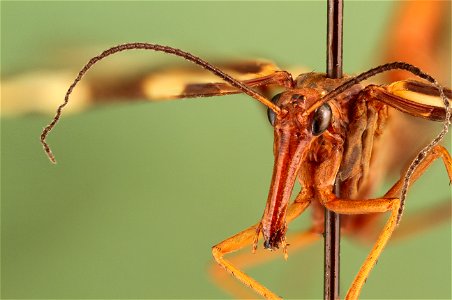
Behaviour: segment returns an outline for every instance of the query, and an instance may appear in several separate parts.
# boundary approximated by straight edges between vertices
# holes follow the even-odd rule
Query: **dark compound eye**
[[[274,126],[274,124],[276,116],[274,112],[274,111],[269,108],[267,110],[267,116],[269,121],[272,126]],[[276,95],[271,99],[271,102],[275,104],[277,103],[279,99],[282,94],[283,93],[280,93]]]
[[[317,136],[323,133],[328,127],[331,121],[332,116],[332,112],[330,106],[326,103],[321,106],[315,111],[313,116],[312,123],[311,131],[313,135]]]

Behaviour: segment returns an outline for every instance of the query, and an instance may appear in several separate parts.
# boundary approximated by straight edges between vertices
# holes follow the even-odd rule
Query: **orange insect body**
[[[450,102],[451,91],[443,89],[436,80],[413,65],[400,62],[389,63],[375,68],[349,79],[327,79],[324,75],[313,73],[299,75],[295,83],[290,76],[277,81],[280,85],[293,87],[269,100],[263,95],[203,60],[187,52],[171,47],[145,43],[133,43],[112,47],[90,60],[80,72],[66,93],[65,100],[58,108],[54,120],[42,131],[41,140],[48,157],[55,163],[54,157],[45,138],[58,121],[72,91],[83,76],[96,62],[115,53],[132,49],[143,49],[163,52],[180,56],[205,68],[220,77],[231,85],[230,89],[244,92],[267,106],[269,119],[274,127],[275,137],[274,146],[275,162],[270,190],[262,219],[258,224],[236,235],[213,247],[213,256],[220,265],[258,293],[268,298],[277,298],[276,295],[223,258],[225,254],[235,251],[251,243],[255,251],[259,234],[263,235],[265,248],[275,249],[281,246],[287,258],[286,239],[287,224],[303,212],[311,202],[317,203],[315,211],[317,216],[321,215],[318,209],[322,206],[336,213],[348,215],[369,214],[391,211],[391,215],[377,240],[374,247],[358,273],[347,295],[349,299],[357,298],[367,277],[400,220],[408,186],[421,175],[434,159],[442,156],[452,181],[452,159],[446,150],[437,145],[447,132],[451,121]],[[413,115],[432,120],[444,120],[443,129],[437,137],[419,153],[404,175],[383,198],[367,199],[371,185],[366,186],[369,180],[369,169],[372,158],[374,141],[380,134],[387,112],[386,105],[405,110]],[[416,83],[416,89],[397,91],[402,87],[409,86],[407,81],[395,85],[383,86],[370,85],[364,88],[358,84],[362,81],[379,73],[394,69],[404,69],[434,84]],[[290,197],[297,175],[304,189],[290,206]],[[338,198],[332,191],[336,180],[342,191]],[[348,217],[351,230],[357,229],[354,215]],[[314,231],[324,232],[318,217],[315,221]],[[257,86],[262,82],[258,79],[252,82]],[[260,78],[267,82],[269,77]]]
[[[410,64],[399,62],[390,63],[370,70],[355,77],[336,79],[326,78],[325,74],[313,73],[301,74],[294,81],[289,73],[281,70],[270,63],[255,63],[256,78],[238,79],[192,54],[172,47],[146,43],[131,43],[112,47],[89,61],[80,72],[69,89],[53,120],[42,132],[41,141],[48,156],[55,163],[54,157],[46,141],[46,137],[58,121],[72,91],[87,71],[97,62],[111,55],[125,50],[140,49],[156,51],[178,56],[195,63],[221,78],[225,82],[192,84],[170,98],[215,96],[236,93],[245,93],[267,106],[269,119],[274,128],[274,168],[266,205],[261,220],[256,224],[214,246],[211,251],[218,264],[246,285],[266,298],[278,298],[278,296],[223,257],[250,244],[257,250],[258,239],[262,235],[264,248],[273,250],[281,247],[287,258],[287,246],[286,235],[288,224],[302,213],[309,205],[313,207],[313,226],[300,238],[311,242],[315,240],[314,236],[324,232],[324,207],[341,215],[343,232],[357,234],[375,229],[374,222],[378,213],[390,212],[390,216],[347,293],[346,299],[357,299],[365,281],[400,220],[408,186],[418,179],[434,160],[442,158],[452,182],[452,159],[446,149],[438,145],[450,127],[452,91],[441,87],[432,77]],[[384,126],[389,116],[388,106],[423,119],[443,122],[443,129],[437,137],[420,152],[410,165],[405,173],[386,194],[379,198],[369,199],[379,175],[375,170],[380,158],[379,144],[384,143]],[[408,71],[430,82],[431,84],[414,81],[400,81],[387,86],[372,85],[364,86],[360,82],[379,73],[399,69]],[[269,100],[267,87],[278,86],[286,90]],[[294,201],[289,201],[297,178],[303,187]],[[340,193],[336,196],[333,189],[336,183],[339,187]],[[288,241],[293,245],[298,241]]]
[[[297,176],[306,193],[312,195],[312,201],[319,201],[326,192],[332,193],[335,180],[341,164],[344,150],[344,143],[347,137],[348,119],[349,111],[355,104],[354,99],[362,89],[359,84],[336,99],[329,102],[328,118],[332,118],[331,123],[327,120],[325,131],[321,134],[314,135],[312,131],[315,120],[310,116],[303,115],[309,107],[318,102],[321,97],[346,81],[346,78],[338,79],[328,79],[325,75],[316,73],[301,74],[296,81],[296,87],[281,94],[276,104],[285,112],[274,121],[274,149],[275,161],[270,191],[261,224],[261,228],[265,242],[265,247],[271,249],[278,248],[281,243],[285,244],[286,222],[286,212],[294,184]],[[323,233],[323,228],[319,228],[319,233]],[[320,207],[318,211],[324,211]],[[355,161],[355,165],[360,163]]]
[[[258,237],[262,233],[265,248],[272,250],[282,247],[287,258],[286,232],[288,223],[299,215],[312,203],[314,210],[314,223],[309,232],[320,234],[324,232],[324,207],[342,215],[342,226],[349,233],[358,234],[369,229],[377,219],[377,213],[391,211],[391,215],[348,292],[346,299],[356,299],[366,279],[394,230],[403,210],[404,190],[407,178],[403,176],[382,198],[368,199],[375,185],[373,180],[372,163],[378,162],[378,155],[383,152],[377,150],[388,115],[388,103],[397,108],[404,103],[408,103],[412,100],[396,96],[391,88],[372,85],[365,87],[359,84],[354,84],[349,78],[331,79],[320,73],[309,73],[298,76],[294,87],[275,96],[272,101],[280,108],[280,113],[272,112],[269,107],[269,119],[274,128],[274,153],[275,159],[271,184],[266,206],[261,221],[256,225],[213,247],[213,254],[218,263],[244,283],[266,298],[279,298],[277,296],[224,259],[224,255],[239,249],[251,242],[251,235],[255,230],[252,249],[256,250]],[[425,95],[440,96],[445,101],[443,89],[437,90],[423,83],[418,83],[422,88],[409,91],[417,94],[418,99],[412,102],[412,107],[404,107],[412,114],[435,120],[440,116],[450,121],[450,111],[436,108],[421,100]],[[414,182],[436,158],[442,157],[452,181],[452,160],[449,153],[443,147],[435,145],[437,139],[421,151],[418,157],[411,165],[412,174],[406,173]],[[297,176],[303,188],[293,203],[289,205],[290,198]],[[323,100],[344,86],[348,88],[327,102]],[[334,195],[335,184],[339,184],[340,194]],[[447,132],[447,125],[438,137],[440,138]],[[445,93],[451,98],[451,91],[446,89]],[[411,82],[399,83],[404,86],[409,86]],[[431,112],[426,115],[421,114],[423,110]],[[307,114],[310,109],[313,113]]]

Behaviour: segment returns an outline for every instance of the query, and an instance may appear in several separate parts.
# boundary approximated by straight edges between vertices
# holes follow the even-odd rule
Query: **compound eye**
[[[267,115],[269,122],[273,127],[275,122],[276,116],[274,112],[274,111],[269,108],[267,110]],[[282,94],[283,93],[278,93],[280,94],[275,95],[271,100],[272,103],[276,104],[281,96]]]
[[[328,103],[326,103],[321,106],[315,111],[313,116],[312,123],[311,131],[314,136],[317,136],[323,133],[328,127],[331,122],[332,115],[332,111]]]

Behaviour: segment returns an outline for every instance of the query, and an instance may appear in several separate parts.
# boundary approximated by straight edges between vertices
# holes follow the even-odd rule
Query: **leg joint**
[[[217,260],[217,258],[221,258],[223,257],[223,253],[221,249],[218,245],[216,245],[212,247],[212,253],[213,257]]]

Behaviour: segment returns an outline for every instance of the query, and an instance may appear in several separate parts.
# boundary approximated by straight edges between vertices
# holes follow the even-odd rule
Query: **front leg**
[[[347,294],[345,299],[357,299],[366,280],[370,272],[375,264],[397,225],[397,221],[398,211],[400,207],[400,200],[397,198],[382,198],[366,200],[361,200],[339,199],[333,193],[323,195],[327,200],[323,202],[325,207],[330,210],[340,214],[358,214],[379,213],[389,211],[391,211],[391,215],[380,234],[375,244],[355,278]]]
[[[224,255],[239,250],[246,246],[255,244],[257,239],[256,232],[259,234],[258,229],[261,223],[258,223],[212,247],[212,253],[217,263],[228,272],[244,284],[252,289],[257,293],[268,299],[279,299],[281,298],[251,277],[243,272],[230,262],[224,258]],[[289,223],[301,214],[309,205],[311,201],[311,194],[301,192],[293,203],[288,208],[286,221]]]
[[[399,211],[401,204],[400,199],[396,197],[401,193],[404,177],[402,177],[382,198],[363,200],[342,199],[338,198],[329,190],[321,191],[322,204],[328,209],[337,213],[344,214],[359,214],[378,213],[391,211],[391,214],[372,249],[355,278],[346,296],[346,299],[357,299],[366,280],[370,272],[377,261],[382,251],[396,228]],[[442,158],[449,176],[449,180],[452,181],[452,158],[445,148],[441,146],[435,146],[432,150],[413,173],[411,184],[420,177],[431,164],[434,161],[438,158]]]

